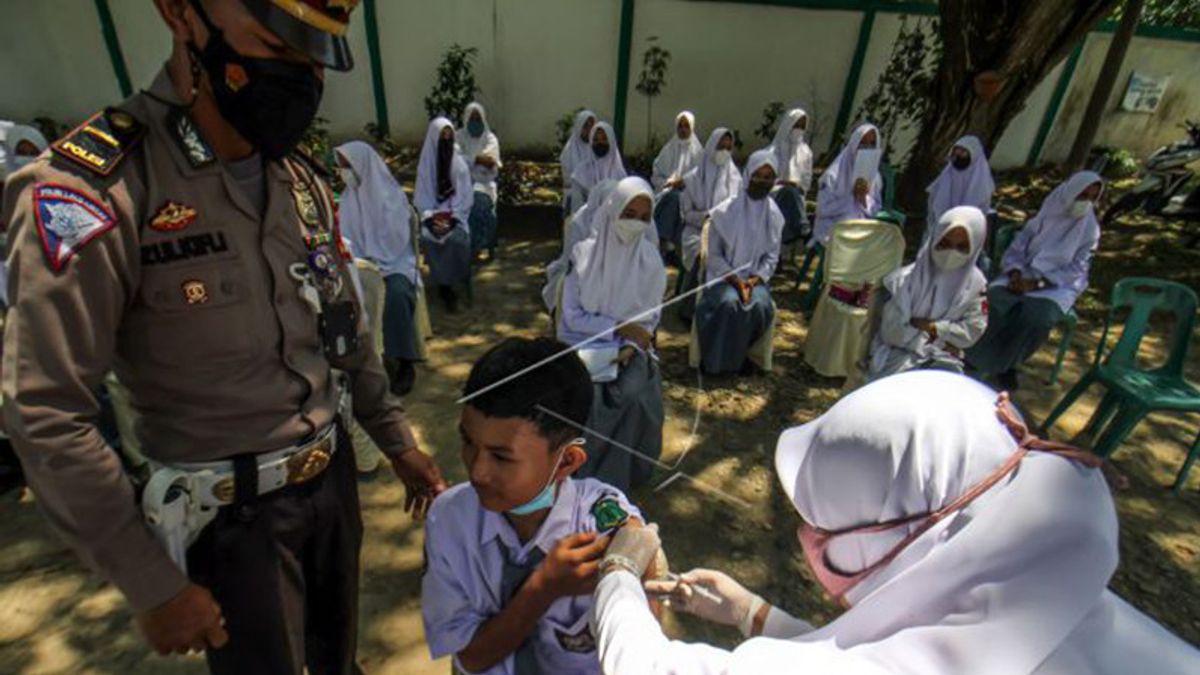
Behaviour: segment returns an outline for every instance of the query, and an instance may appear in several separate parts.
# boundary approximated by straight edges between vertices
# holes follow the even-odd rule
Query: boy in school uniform
[[[467,397],[460,419],[463,460],[471,480],[437,497],[426,521],[426,568],[422,584],[422,609],[427,643],[434,658],[453,654],[456,671],[491,675],[562,674],[598,674],[602,671],[588,621],[599,566],[612,532],[630,520],[640,521],[640,513],[620,490],[593,479],[574,480],[570,477],[587,459],[581,432],[590,412],[593,386],[587,369],[575,353],[549,359],[567,347],[553,339],[510,338],[490,350],[473,366],[463,394]]]

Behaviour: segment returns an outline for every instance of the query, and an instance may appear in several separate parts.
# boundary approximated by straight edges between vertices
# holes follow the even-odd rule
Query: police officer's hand
[[[442,475],[439,466],[427,455],[416,448],[412,448],[399,456],[391,458],[393,469],[398,478],[404,483],[406,491],[404,511],[411,512],[415,519],[423,519],[436,496],[446,490],[448,486]]]
[[[228,640],[220,607],[206,588],[190,583],[163,605],[136,614],[136,621],[140,630],[157,653],[164,655],[172,653],[185,654],[195,651],[204,651],[207,647],[222,648]]]

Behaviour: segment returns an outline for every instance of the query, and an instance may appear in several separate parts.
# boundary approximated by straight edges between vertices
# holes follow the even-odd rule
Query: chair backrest
[[[1001,265],[1002,258],[1015,237],[1020,225],[1013,223],[1006,223],[996,228],[992,241],[992,245],[989,255],[992,261],[992,269],[999,273],[999,269]]]
[[[1107,364],[1125,367],[1134,367],[1141,342],[1146,334],[1152,314],[1156,312],[1170,313],[1174,319],[1174,327],[1168,345],[1168,356],[1166,362],[1157,372],[1176,376],[1181,375],[1194,327],[1198,301],[1196,293],[1190,288],[1180,283],[1148,277],[1131,277],[1119,280],[1112,290],[1111,305],[1100,344],[1097,350],[1097,364],[1102,359],[1109,330],[1118,313],[1124,310],[1129,310],[1120,337],[1109,354]]]
[[[707,282],[706,267],[709,249],[709,239],[711,228],[711,217],[706,217],[703,222],[701,230],[700,247],[696,263],[697,267],[697,278],[701,284]]]
[[[900,266],[905,245],[901,229],[894,224],[873,220],[850,220],[837,223],[833,228],[825,262],[825,277],[829,283],[856,284],[870,283],[877,284],[882,277]]]
[[[881,163],[879,167],[879,171],[882,183],[882,190],[883,208],[890,210],[894,208],[895,191],[896,181],[896,175],[894,167],[887,163]]]

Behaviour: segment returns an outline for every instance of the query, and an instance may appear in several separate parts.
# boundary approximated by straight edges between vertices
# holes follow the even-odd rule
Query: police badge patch
[[[70,259],[92,240],[115,227],[116,221],[110,211],[93,199],[74,189],[59,185],[44,183],[35,186],[33,196],[35,219],[48,262],[56,272],[61,271]]]

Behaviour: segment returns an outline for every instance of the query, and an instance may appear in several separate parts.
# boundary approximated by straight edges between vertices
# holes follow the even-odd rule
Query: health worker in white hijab
[[[470,171],[456,143],[453,124],[446,117],[438,117],[430,122],[419,159],[414,198],[421,220],[421,240],[430,269],[430,277],[448,311],[455,312],[458,306],[455,285],[469,283],[471,258],[470,239],[470,216],[474,198]]]
[[[703,157],[704,149],[696,135],[695,116],[691,111],[682,111],[676,117],[671,139],[662,147],[653,164],[652,184],[656,192],[655,220],[662,250],[668,259],[679,256],[670,254],[679,248],[684,221],[681,200],[686,184],[685,176],[697,166]]]
[[[870,177],[856,176],[856,164],[865,161],[867,153],[879,153],[884,144],[875,125],[863,123],[855,129],[846,145],[821,177],[813,236],[809,243],[810,247],[817,245],[828,246],[834,224],[847,220],[872,219],[882,208],[882,179],[877,168]],[[878,159],[872,163],[877,167]]]
[[[795,108],[786,112],[780,119],[771,147],[776,156],[779,173],[772,195],[785,218],[783,242],[789,244],[807,236],[809,223],[805,198],[811,186],[813,154],[806,138],[808,123],[807,113],[802,108]]]
[[[558,338],[569,345],[579,345],[586,362],[600,365],[592,371],[595,390],[588,425],[588,460],[575,476],[594,477],[625,491],[648,481],[661,451],[664,417],[661,377],[654,346],[667,275],[655,242],[644,235],[653,227],[651,220],[653,203],[651,186],[639,177],[627,177],[616,184],[593,219],[593,234],[572,249],[571,268],[565,279],[560,316],[557,328]],[[641,458],[627,451],[635,447]],[[585,357],[587,351],[600,358]]]
[[[474,192],[470,218],[471,247],[474,254],[487,249],[490,256],[494,258],[497,242],[497,224],[496,209],[499,171],[502,167],[500,144],[488,121],[485,108],[479,102],[472,102],[464,109],[461,128],[457,131],[456,136],[460,151],[470,168]]]
[[[782,673],[813,675],[1126,675],[1132,673],[1182,675],[1200,670],[1200,653],[1107,589],[1119,559],[1117,519],[1112,497],[1093,454],[1033,437],[1007,398],[964,376],[938,371],[912,371],[873,382],[844,397],[818,419],[781,434],[774,462],[783,492],[799,513],[798,542],[819,584],[847,610],[832,622],[817,629],[769,604],[720,571],[696,570],[681,575],[682,582],[646,581],[652,592],[670,594],[672,608],[739,629],[748,639],[732,650],[670,640],[649,612],[639,575],[658,541],[652,527],[623,529],[608,546],[594,598],[592,627],[604,673],[627,675],[755,675]]]
[[[914,262],[885,276],[882,282],[886,297],[881,313],[879,327],[873,339],[869,362],[869,378],[874,379],[916,368],[939,369],[962,373],[962,353],[981,337],[987,326],[986,278],[976,265],[986,237],[987,221],[982,211],[972,205],[949,209],[942,216],[929,241],[921,247]]]
[[[928,239],[943,213],[957,206],[972,206],[981,210],[985,215],[991,212],[991,202],[995,185],[985,149],[981,140],[974,135],[966,135],[956,141],[948,154],[945,166],[936,179],[928,186],[927,227],[923,242]]]
[[[1096,173],[1084,171],[1074,174],[1047,196],[1038,212],[1015,237],[1003,256],[999,273],[988,291],[989,325],[980,341],[966,353],[967,363],[980,373],[994,377],[1002,388],[1012,390],[1018,386],[1016,368],[1040,348],[1053,328],[1072,307],[1087,287],[1092,258],[1100,240],[1100,225],[1094,210],[1103,190],[1103,179]]]

